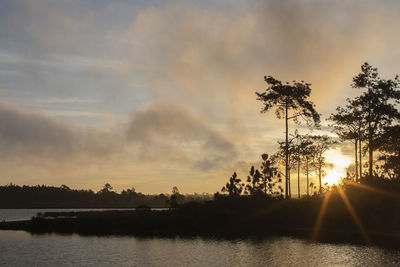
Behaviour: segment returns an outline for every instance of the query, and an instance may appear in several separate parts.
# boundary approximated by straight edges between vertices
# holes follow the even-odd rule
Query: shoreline
[[[81,236],[130,236],[148,238],[173,238],[177,237],[186,238],[192,238],[196,237],[218,239],[265,239],[273,237],[289,237],[298,238],[313,243],[352,244],[375,247],[373,246],[384,247],[390,249],[400,249],[400,232],[384,232],[370,231],[366,232],[368,239],[359,231],[333,229],[321,228],[317,238],[313,240],[313,228],[297,227],[279,227],[272,231],[268,230],[256,234],[252,231],[218,231],[218,228],[213,231],[205,231],[208,229],[179,229],[179,227],[172,229],[167,225],[164,227],[154,227],[144,224],[139,227],[130,227],[125,224],[120,222],[121,218],[115,217],[115,221],[99,221],[95,219],[101,211],[94,212],[86,212],[86,217],[83,221],[81,217],[63,216],[59,215],[55,217],[35,217],[30,220],[0,222],[0,230],[24,231],[34,234],[77,234]],[[154,211],[134,211],[131,213],[154,213]]]

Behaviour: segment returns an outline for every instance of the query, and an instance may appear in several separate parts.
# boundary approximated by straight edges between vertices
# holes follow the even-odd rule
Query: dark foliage
[[[311,93],[310,83],[294,81],[291,83],[288,82],[285,84],[271,76],[265,76],[264,79],[267,84],[267,87],[263,93],[256,92],[257,100],[261,100],[264,106],[261,112],[267,112],[274,108],[275,108],[275,113],[278,118],[284,118],[286,127],[285,132],[286,137],[285,142],[285,196],[291,198],[289,162],[290,152],[288,136],[289,134],[288,121],[292,119],[297,123],[304,121],[310,126],[313,125],[319,127],[320,121],[320,114],[316,111],[314,103],[308,100]],[[291,110],[294,114],[288,114]]]
[[[379,158],[382,162],[382,163],[379,169],[381,174],[386,177],[392,178],[396,177],[400,177],[400,125],[395,125],[397,126],[386,127],[384,133],[377,139],[377,143],[380,149],[381,154]]]
[[[80,212],[58,213],[46,213],[41,216],[33,218],[29,223],[0,223],[0,229],[23,229],[38,233],[77,233],[85,235],[125,235],[148,236],[194,236],[234,238],[241,237],[263,237],[271,235],[288,235],[309,238],[313,236],[316,240],[342,242],[350,242],[394,246],[400,246],[400,238],[397,234],[400,230],[400,179],[391,179],[371,178],[362,180],[363,188],[346,182],[342,187],[332,187],[330,192],[310,197],[305,197],[299,200],[289,199],[277,199],[264,195],[259,195],[235,197],[219,195],[212,201],[200,202],[191,202],[177,206],[173,209],[156,211],[147,209],[124,211]],[[313,234],[318,216],[325,199],[328,199],[325,212],[318,235]],[[342,189],[357,217],[359,225],[354,219],[340,192]],[[374,191],[364,189],[374,187]]]
[[[235,171],[229,180],[229,182],[220,190],[224,193],[226,192],[231,196],[238,196],[242,193],[244,185],[245,184],[241,184],[241,179],[238,178],[236,173]]]
[[[361,72],[353,78],[353,82],[352,86],[355,88],[363,88],[367,90],[355,98],[353,103],[357,106],[360,113],[360,117],[366,131],[365,138],[367,140],[368,150],[368,165],[369,169],[368,173],[369,177],[373,175],[373,152],[378,149],[379,151],[378,140],[385,131],[386,128],[391,126],[395,122],[399,122],[400,118],[400,113],[397,108],[397,106],[400,102],[400,80],[398,76],[395,76],[394,79],[383,79],[379,77],[378,70],[367,63],[364,63],[361,67]]]
[[[57,187],[41,185],[33,186],[21,186],[11,184],[4,186],[0,186],[0,208],[134,208],[141,205],[146,205],[150,207],[170,207],[170,196],[165,194],[146,195],[139,192],[136,192],[134,188],[125,190],[120,193],[114,192],[110,184],[106,184],[100,191],[96,193],[91,190],[74,190],[65,185]],[[190,201],[203,201],[212,197],[211,195],[204,194],[182,195],[178,193],[177,197],[178,203],[182,203]]]

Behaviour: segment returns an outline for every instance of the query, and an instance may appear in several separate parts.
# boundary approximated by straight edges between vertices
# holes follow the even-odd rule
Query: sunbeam
[[[313,241],[317,241],[318,239],[320,229],[323,221],[324,215],[325,215],[328,202],[331,196],[331,192],[327,192],[325,196],[318,215],[316,223],[314,227],[311,239]]]
[[[400,196],[397,194],[381,189],[370,186],[363,184],[357,183],[350,181],[347,183],[352,186],[364,189],[373,192],[385,195],[399,199],[400,199]]]
[[[359,229],[365,241],[368,245],[370,245],[372,244],[369,238],[367,233],[361,223],[356,213],[346,195],[342,188],[341,189],[340,187],[338,191],[344,202],[353,220]]]

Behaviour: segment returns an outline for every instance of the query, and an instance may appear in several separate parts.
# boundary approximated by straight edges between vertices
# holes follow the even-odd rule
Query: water
[[[113,264],[117,266],[266,266],[333,266],[400,266],[400,251],[392,251],[379,248],[366,247],[346,244],[312,244],[302,240],[290,238],[276,238],[263,241],[243,240],[227,241],[195,238],[195,239],[140,238],[130,237],[84,237],[77,235],[35,235],[22,231],[0,231],[0,266],[109,266]],[[68,211],[107,210],[105,209],[0,209],[0,220],[12,221],[17,220],[27,220],[39,212]]]
[[[130,210],[128,209],[118,209],[114,208],[108,209],[95,209],[91,208],[93,209],[0,209],[0,221],[9,221],[28,220],[37,215],[37,213],[52,212],[60,212],[81,211],[92,211],[113,210]],[[154,208],[157,210],[161,210],[166,208]]]
[[[0,266],[400,266],[400,251],[392,251],[378,248],[344,244],[314,244],[294,238],[278,238],[261,241],[243,240],[227,241],[196,238],[192,239],[146,238],[124,237],[105,237],[70,235],[35,235],[22,231],[0,231]]]

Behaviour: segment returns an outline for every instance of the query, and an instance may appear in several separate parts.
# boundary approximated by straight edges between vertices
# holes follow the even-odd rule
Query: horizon
[[[0,145],[2,152],[0,184],[34,185],[43,184],[54,186],[65,184],[74,189],[90,188],[96,192],[107,182],[117,191],[133,187],[145,194],[169,193],[174,185],[184,194],[218,192],[235,170],[240,178],[245,179],[251,165],[260,166],[262,153],[274,154],[284,137],[284,121],[276,119],[274,112],[260,113],[262,106],[255,93],[265,90],[264,75],[271,75],[281,81],[303,80],[312,84],[311,100],[321,115],[322,128],[311,133],[334,135],[326,119],[349,98],[359,95],[361,91],[351,87],[352,79],[365,61],[376,67],[383,78],[390,78],[400,72],[400,53],[396,52],[400,42],[396,27],[400,21],[398,1],[354,1],[347,3],[340,1],[217,1],[167,1],[86,1],[77,6],[71,1],[10,1],[0,2],[0,97]],[[353,165],[353,146],[349,143],[341,143],[329,150],[326,182],[333,183]],[[297,196],[297,186],[294,174],[292,192]],[[297,127],[301,133],[310,133],[304,125]],[[292,121],[290,131],[295,133]],[[311,181],[318,181],[315,174]]]

